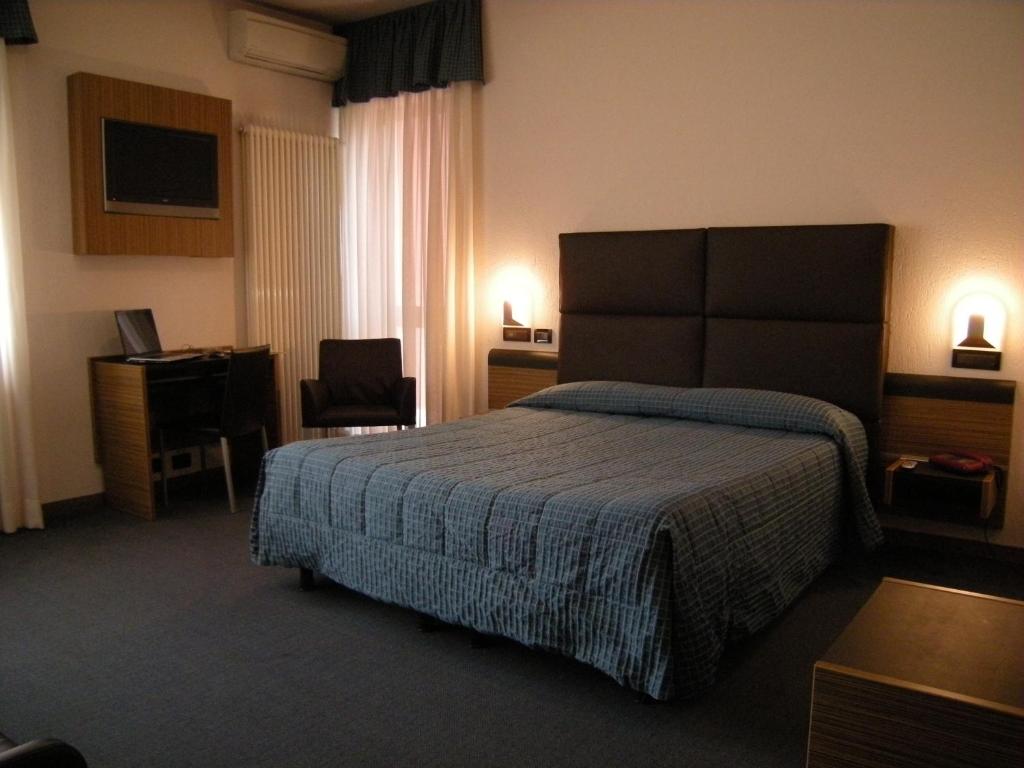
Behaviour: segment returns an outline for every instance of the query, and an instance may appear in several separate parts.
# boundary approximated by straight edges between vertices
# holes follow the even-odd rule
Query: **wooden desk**
[[[815,668],[807,759],[808,768],[917,768],[934,767],[1019,768],[1024,762],[1024,602],[887,578]]]
[[[188,403],[217,391],[216,382],[226,376],[228,360],[224,358],[209,358],[173,363],[134,364],[125,362],[123,356],[89,358],[95,458],[103,468],[105,501],[110,507],[149,519],[156,519],[156,509],[152,462],[154,454],[154,407],[160,402],[166,404]],[[278,421],[277,355],[273,355],[272,376],[267,385],[270,390],[267,430],[271,446],[279,444]],[[220,402],[212,404],[219,409]]]

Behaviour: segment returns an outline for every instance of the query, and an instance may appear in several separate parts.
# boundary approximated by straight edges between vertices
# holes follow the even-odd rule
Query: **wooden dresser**
[[[1008,599],[886,578],[821,661],[815,664],[807,758],[807,768],[921,768],[937,766],[973,768],[1019,768],[1024,762],[1024,603]]]

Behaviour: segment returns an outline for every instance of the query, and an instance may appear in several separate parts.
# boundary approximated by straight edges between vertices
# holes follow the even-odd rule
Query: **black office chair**
[[[0,732],[0,768],[87,768],[87,763],[79,751],[65,742],[55,739],[38,739],[18,745]]]
[[[165,446],[170,442],[187,445],[200,444],[201,468],[206,469],[204,444],[220,440],[231,513],[236,511],[235,495],[231,464],[230,440],[258,432],[261,434],[263,452],[269,448],[266,430],[267,394],[271,363],[269,346],[233,351],[229,357],[222,407],[217,414],[198,414],[188,423],[159,429],[161,468],[166,467]],[[168,502],[166,471],[161,471],[162,487],[165,506]]]
[[[336,427],[381,426],[414,427],[416,418],[416,378],[402,376],[401,341],[394,338],[355,340],[323,339],[319,347],[319,374],[317,379],[300,380],[303,427],[324,429]]]

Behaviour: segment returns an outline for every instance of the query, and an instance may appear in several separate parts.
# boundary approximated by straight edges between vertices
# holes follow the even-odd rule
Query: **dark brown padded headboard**
[[[704,331],[706,229],[560,234],[560,306],[561,316],[558,382],[603,379],[693,387],[701,385]]]
[[[744,387],[792,392],[829,400],[857,414],[869,428],[880,416],[887,353],[892,227],[884,224],[760,227],[560,234],[561,326],[558,382],[599,379],[688,386]]]

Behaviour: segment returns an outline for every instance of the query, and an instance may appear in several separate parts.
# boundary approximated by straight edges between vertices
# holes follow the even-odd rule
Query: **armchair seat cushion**
[[[362,426],[378,426],[393,425],[401,423],[401,415],[398,408],[385,405],[357,404],[345,404],[341,405],[331,405],[319,413],[317,419],[317,426],[327,427]]]

